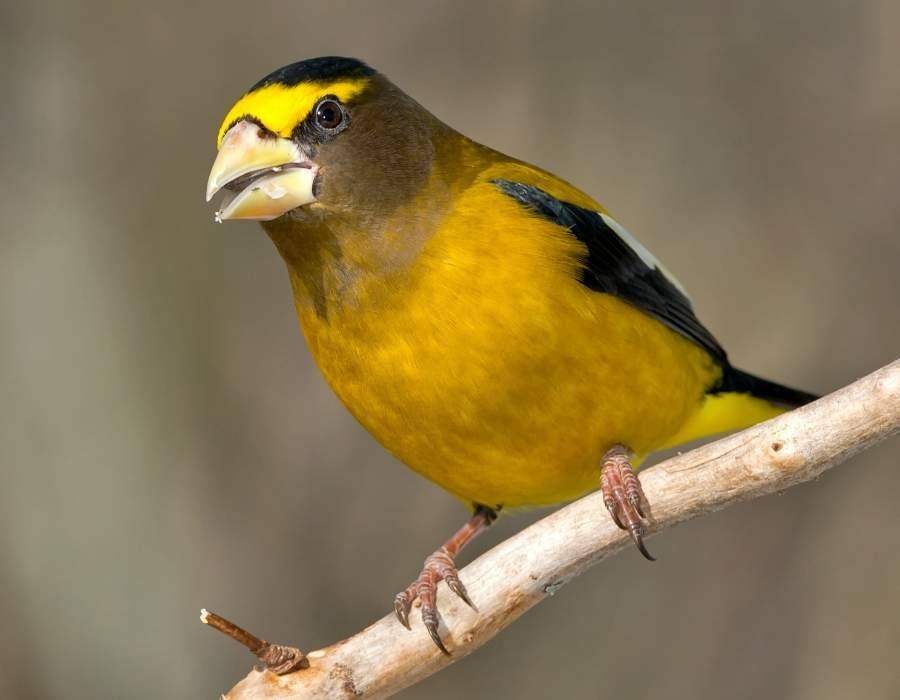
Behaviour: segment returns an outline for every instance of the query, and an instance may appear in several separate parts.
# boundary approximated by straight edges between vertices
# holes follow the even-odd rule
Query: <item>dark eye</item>
[[[326,129],[333,129],[339,126],[343,120],[343,112],[340,106],[336,101],[330,100],[324,100],[316,107],[316,121],[319,126]]]

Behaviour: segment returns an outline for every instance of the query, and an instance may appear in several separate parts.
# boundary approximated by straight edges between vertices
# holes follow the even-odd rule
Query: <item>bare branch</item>
[[[348,639],[308,655],[311,667],[282,677],[268,671],[253,671],[226,695],[227,700],[295,700],[311,698],[386,698],[474,651],[524,613],[592,565],[630,544],[627,534],[613,526],[599,495],[594,493],[550,515],[486,553],[463,570],[462,578],[481,612],[476,613],[442,587],[441,604],[445,622],[440,631],[453,657],[443,656],[429,638],[416,612],[411,634],[390,614]],[[724,508],[731,503],[774,493],[811,479],[862,450],[900,431],[900,359],[888,366],[808,406],[674,458],[641,473],[642,485],[653,508],[651,532],[657,532],[690,518]]]

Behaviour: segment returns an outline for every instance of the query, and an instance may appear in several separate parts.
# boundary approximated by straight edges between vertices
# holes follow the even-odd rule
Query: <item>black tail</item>
[[[721,382],[717,387],[715,393],[725,392],[748,393],[756,397],[767,400],[775,404],[793,408],[807,404],[819,398],[819,396],[778,384],[731,367],[726,366]]]

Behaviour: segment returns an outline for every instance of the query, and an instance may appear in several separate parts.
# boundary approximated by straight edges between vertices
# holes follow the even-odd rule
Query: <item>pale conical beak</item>
[[[217,221],[240,219],[261,220],[272,220],[297,207],[314,202],[313,187],[317,169],[302,153],[293,141],[265,134],[254,122],[243,120],[233,125],[224,136],[209,176],[206,195],[208,201],[224,187],[230,190],[215,216]]]

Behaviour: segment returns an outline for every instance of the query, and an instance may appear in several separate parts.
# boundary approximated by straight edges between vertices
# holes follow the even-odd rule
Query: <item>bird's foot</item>
[[[476,608],[460,578],[457,570],[445,547],[442,547],[425,560],[423,569],[416,580],[404,591],[395,597],[394,606],[397,617],[404,626],[410,630],[409,613],[416,598],[420,601],[422,621],[433,641],[444,654],[450,655],[438,633],[439,619],[437,604],[437,584],[444,579],[449,589],[475,610]]]
[[[615,445],[604,455],[601,468],[601,489],[604,502],[612,518],[618,527],[629,532],[641,554],[650,561],[656,560],[645,547],[643,540],[647,517],[645,513],[646,500],[640,482],[631,465],[631,453],[621,445]]]
[[[453,559],[465,545],[489,526],[496,517],[496,511],[483,506],[477,506],[473,517],[444,545],[426,559],[422,571],[414,582],[395,597],[394,604],[395,612],[399,620],[407,629],[411,629],[409,615],[414,602],[417,598],[420,603],[422,620],[431,638],[443,654],[450,655],[438,632],[440,620],[437,605],[437,585],[442,579],[454,593],[473,609],[477,610],[460,578]]]

